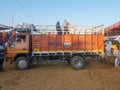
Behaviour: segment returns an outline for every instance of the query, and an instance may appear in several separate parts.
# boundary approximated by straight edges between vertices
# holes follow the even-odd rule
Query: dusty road
[[[81,70],[73,70],[70,66],[66,64],[52,65],[37,65],[32,67],[31,69],[27,70],[20,71],[15,69],[14,65],[4,64],[5,70],[3,73],[0,73],[0,90],[120,90],[120,67],[118,68],[114,68],[114,65],[108,61],[107,60],[107,64],[101,63],[95,60],[87,60],[86,66],[85,69]]]

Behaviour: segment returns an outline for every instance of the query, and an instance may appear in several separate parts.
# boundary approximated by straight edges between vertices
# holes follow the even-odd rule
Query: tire
[[[75,56],[73,56],[70,62],[71,65],[73,69],[78,70],[83,69],[85,65],[85,61],[81,56],[77,55]]]
[[[15,67],[19,70],[25,70],[29,68],[30,66],[30,64],[29,59],[28,61],[26,57],[18,57],[15,62]]]

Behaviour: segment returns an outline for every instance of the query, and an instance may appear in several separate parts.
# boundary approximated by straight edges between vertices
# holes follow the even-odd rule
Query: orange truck
[[[76,32],[67,34],[61,34],[53,33],[49,32],[45,34],[37,33],[38,34],[33,34],[32,31],[28,33],[18,33],[14,34],[12,38],[9,41],[7,45],[7,59],[10,60],[15,63],[15,67],[20,70],[28,69],[32,64],[36,62],[40,62],[43,60],[66,60],[72,67],[73,68],[78,70],[79,69],[83,69],[85,65],[85,59],[88,57],[94,57],[103,58],[104,56],[104,29],[99,26],[98,27],[94,27],[83,30],[82,29],[80,33],[80,30],[76,29]]]

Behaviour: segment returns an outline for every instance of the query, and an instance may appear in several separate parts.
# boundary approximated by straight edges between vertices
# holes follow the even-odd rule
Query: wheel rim
[[[73,69],[78,70],[83,69],[85,64],[84,58],[80,56],[77,56],[77,55],[73,57],[72,58],[70,62],[71,65]]]
[[[80,60],[76,60],[75,63],[76,66],[82,66],[81,61]]]
[[[21,69],[25,69],[27,66],[27,62],[24,60],[20,60],[18,64],[19,68]]]

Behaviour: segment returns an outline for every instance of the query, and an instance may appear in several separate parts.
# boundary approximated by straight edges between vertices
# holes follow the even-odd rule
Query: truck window
[[[15,34],[10,40],[8,43],[9,48],[10,47],[14,45],[15,44],[16,36]]]
[[[9,48],[10,47],[14,46],[15,43],[22,43],[26,42],[26,36],[24,35],[14,35],[10,41],[8,43]]]
[[[22,42],[20,43],[26,42],[26,36],[24,35],[20,35],[16,36],[16,42]]]

